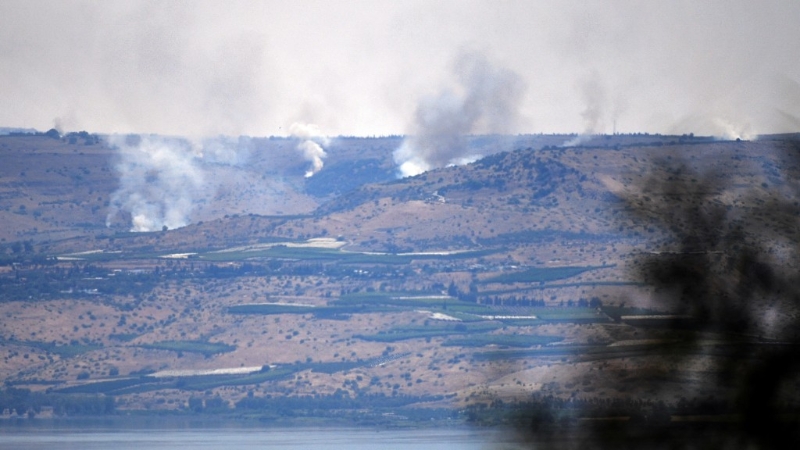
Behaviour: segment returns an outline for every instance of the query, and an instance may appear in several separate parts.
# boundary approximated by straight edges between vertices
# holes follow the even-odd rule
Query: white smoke
[[[170,229],[184,226],[188,224],[196,192],[200,190],[204,181],[203,173],[197,162],[199,156],[186,141],[172,138],[149,136],[112,136],[109,140],[110,144],[119,150],[120,162],[115,166],[120,176],[120,188],[111,195],[111,208],[106,221],[107,226],[111,226],[120,212],[131,214],[131,231],[139,232],[160,230],[165,226]]]
[[[719,117],[714,119],[714,123],[719,131],[714,135],[718,138],[729,140],[735,140],[739,139],[744,140],[753,140],[757,139],[758,135],[752,128],[749,122],[745,120],[736,121],[732,121],[728,119]]]
[[[672,133],[676,133],[680,130],[689,130],[695,134],[705,133],[706,135],[711,136],[718,140],[756,140],[760,133],[754,128],[753,123],[750,118],[742,114],[728,113],[719,108],[707,107],[703,111],[682,117],[677,123]]]
[[[316,125],[312,124],[306,124],[295,122],[290,126],[289,131],[291,136],[302,140],[296,147],[298,151],[302,153],[304,159],[312,164],[305,174],[306,178],[311,177],[322,169],[324,165],[323,160],[327,155],[321,145],[327,146],[329,142],[328,138],[324,136]]]
[[[473,134],[508,133],[515,129],[520,121],[520,107],[525,89],[525,84],[517,74],[509,70],[495,67],[483,56],[473,53],[466,53],[458,58],[453,68],[457,83],[457,92],[446,89],[437,96],[422,99],[417,108],[411,134],[393,154],[394,160],[398,167],[398,175],[402,177],[413,176],[433,168],[473,161],[481,156],[470,152],[467,146],[466,136]]]
[[[583,120],[583,131],[574,138],[562,143],[564,147],[578,146],[590,140],[593,135],[605,133],[609,122],[613,122],[613,131],[616,132],[616,120],[624,108],[624,101],[617,97],[613,101],[609,98],[608,89],[598,73],[593,71],[578,83],[585,109],[580,113]]]
[[[217,179],[215,167],[226,166],[240,166],[246,163],[250,155],[250,137],[233,138],[221,137],[194,142],[183,139],[148,135],[144,136],[134,135],[123,136],[115,135],[108,138],[109,144],[118,151],[119,160],[115,167],[119,175],[119,188],[111,196],[110,209],[106,219],[106,227],[116,226],[120,221],[126,224],[130,223],[130,231],[143,232],[179,228],[191,223],[193,213],[197,206],[210,199],[225,180]]]
[[[247,163],[251,155],[251,146],[252,138],[244,136],[237,137],[219,136],[215,138],[208,138],[204,139],[198,143],[193,143],[193,148],[201,148],[201,155],[202,159],[205,163],[218,164],[229,166],[242,166]]]

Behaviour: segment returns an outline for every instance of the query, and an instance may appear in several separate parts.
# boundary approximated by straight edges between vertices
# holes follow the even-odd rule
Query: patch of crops
[[[733,352],[737,351],[736,344],[730,345],[699,346],[678,342],[665,342],[661,343],[638,344],[614,346],[602,345],[559,345],[523,350],[504,350],[481,352],[473,354],[473,358],[477,360],[506,360],[525,359],[548,356],[574,356],[584,361],[612,359],[645,355],[670,354],[677,352],[681,354],[693,354],[704,355],[715,354],[726,356]],[[752,345],[746,343],[741,345]]]
[[[142,348],[158,350],[166,350],[178,352],[184,352],[199,353],[209,357],[216,354],[230,352],[235,350],[236,346],[220,343],[214,343],[199,341],[163,341],[149,344],[143,344],[138,346]]]
[[[369,254],[344,252],[338,249],[314,247],[289,247],[282,244],[267,248],[248,251],[228,251],[205,253],[199,257],[204,260],[217,261],[233,261],[254,258],[268,258],[310,261],[338,261],[344,263],[387,264],[405,264],[411,261],[405,256]]]
[[[508,360],[525,359],[546,356],[570,356],[582,354],[587,354],[604,350],[611,347],[601,346],[575,345],[558,345],[560,346],[544,347],[535,349],[523,350],[511,350],[503,351],[503,350],[474,353],[473,358],[477,360]]]
[[[456,301],[455,299],[429,298],[420,297],[408,298],[397,298],[387,297],[367,298],[356,298],[335,300],[330,303],[334,305],[367,306],[375,306],[379,305],[401,307],[426,308],[443,308],[449,303]]]
[[[559,307],[547,307],[543,308],[530,308],[532,313],[542,320],[550,322],[588,323],[601,322],[610,322],[609,317],[602,313],[598,313],[595,309],[590,308],[572,307],[561,308]]]
[[[140,334],[133,334],[121,333],[119,334],[110,334],[109,337],[111,339],[118,340],[116,341],[128,342],[140,336],[138,335]]]
[[[474,347],[480,347],[492,345],[506,347],[519,347],[523,348],[541,345],[545,345],[563,340],[561,337],[532,335],[496,335],[480,334],[457,338],[451,338],[444,341],[442,345],[447,346]]]
[[[406,415],[405,410],[398,409],[403,406],[418,403],[430,402],[442,400],[446,397],[442,395],[408,396],[404,395],[387,395],[381,393],[377,394],[363,394],[356,397],[343,396],[335,394],[331,395],[289,396],[261,397],[257,396],[244,398],[236,403],[236,410],[261,410],[285,412],[289,411],[317,411],[334,410],[338,415],[342,415],[342,410],[353,410],[360,409],[364,410],[387,409],[393,414],[401,412]],[[302,414],[294,412],[293,415]],[[426,420],[430,417],[426,415]]]
[[[448,303],[446,313],[449,314],[460,313],[478,315],[494,315],[503,314],[502,310],[495,307],[473,303],[465,302],[455,302],[451,303]]]
[[[294,247],[288,247],[284,245],[277,245],[272,247],[249,250],[238,250],[211,252],[200,255],[200,259],[212,261],[235,261],[253,258],[267,258],[288,259],[311,260],[322,260],[324,261],[337,259],[338,250],[322,248]]]
[[[68,387],[56,390],[55,393],[72,394],[114,394],[114,392],[122,389],[143,384],[156,383],[156,379],[144,377],[138,377],[136,378],[131,378],[94,382],[87,383],[80,385]]]
[[[379,264],[392,265],[407,264],[414,260],[452,260],[478,258],[499,251],[495,249],[448,253],[420,253],[416,254],[404,253],[367,253],[343,251],[339,249],[316,247],[301,247],[281,245],[276,245],[268,248],[249,250],[241,250],[210,252],[198,256],[202,259],[212,261],[235,261],[253,258],[268,258],[310,261],[338,261],[344,264]]]
[[[356,305],[334,306],[326,306],[316,307],[297,305],[265,304],[250,304],[248,305],[238,305],[232,306],[227,309],[227,313],[236,314],[274,315],[281,314],[312,314],[319,319],[342,319],[352,314],[390,311],[392,309],[379,305]]]
[[[373,293],[363,293],[347,294],[329,303],[333,305],[342,306],[349,305],[388,306],[404,308],[418,308],[431,309],[446,313],[482,314],[486,315],[493,314],[495,310],[488,306],[463,301],[450,297],[443,297],[441,293],[419,292],[377,292]]]
[[[109,393],[109,395],[118,395],[137,394],[165,389],[179,389],[179,382],[174,379],[162,379],[147,377],[143,379],[142,383],[119,389]]]
[[[156,252],[145,252],[141,251],[135,252],[129,252],[98,252],[76,253],[61,255],[62,257],[69,258],[74,258],[81,261],[90,262],[104,262],[124,260],[154,259],[160,256],[160,254]]]
[[[566,231],[544,229],[546,230],[528,230],[517,232],[507,233],[503,233],[493,237],[479,239],[479,242],[484,245],[512,245],[516,246],[522,243],[539,243],[554,242],[558,240],[569,241],[602,242],[606,242],[611,241],[617,238],[616,236],[601,234],[594,234],[582,232],[575,233]]]
[[[452,308],[448,308],[450,309],[441,312],[462,322],[482,322],[488,320],[478,315],[471,313],[467,313],[458,311]]]
[[[303,369],[309,369],[314,372],[330,374],[338,372],[342,372],[367,365],[364,361],[341,361],[337,362],[331,362],[309,363],[301,364]]]
[[[385,305],[355,305],[351,306],[331,306],[316,308],[312,311],[317,318],[330,318],[338,316],[346,316],[352,314],[397,311],[395,309]]]
[[[507,318],[501,317],[493,319],[503,323],[504,325],[516,327],[524,327],[539,326],[548,322],[540,319],[514,318]]]
[[[12,341],[2,340],[0,344],[9,344],[25,346],[35,348],[40,350],[58,355],[62,357],[71,357],[102,348],[102,346],[96,345],[72,344],[64,344],[62,345],[51,342],[29,341]]]
[[[263,315],[278,314],[306,314],[314,312],[316,308],[312,306],[300,305],[274,304],[247,304],[243,305],[237,305],[228,307],[226,312],[233,314],[259,314]]]
[[[620,306],[604,306],[600,309],[607,315],[616,321],[620,320],[621,316],[626,315],[652,315],[669,314],[667,313],[645,308],[639,308]]]
[[[200,391],[211,389],[224,386],[236,386],[258,384],[265,382],[284,379],[299,371],[297,367],[287,366],[283,366],[272,370],[244,375],[209,375],[186,377],[181,377],[176,383],[176,388],[180,389]]]
[[[386,300],[391,300],[392,298],[415,297],[429,297],[443,295],[439,292],[435,291],[375,291],[373,292],[357,292],[345,294],[335,301],[336,303],[345,304],[355,304],[363,302],[370,302]]]
[[[585,266],[581,267],[558,267],[532,268],[519,272],[503,274],[483,280],[481,284],[496,283],[504,284],[509,283],[541,283],[573,277],[585,272],[609,267],[613,266]]]
[[[354,337],[364,340],[382,342],[392,342],[411,339],[428,338],[453,335],[476,333],[482,333],[494,330],[502,326],[501,324],[494,322],[484,322],[482,323],[473,323],[469,324],[461,323],[443,326],[415,326],[397,327],[387,331],[371,335],[355,335]]]
[[[640,282],[624,281],[587,281],[585,282],[563,283],[551,284],[531,285],[510,289],[485,290],[480,292],[479,298],[483,299],[490,296],[513,294],[523,294],[530,291],[536,291],[566,288],[583,287],[587,286],[591,287],[606,286],[645,286],[645,284]]]

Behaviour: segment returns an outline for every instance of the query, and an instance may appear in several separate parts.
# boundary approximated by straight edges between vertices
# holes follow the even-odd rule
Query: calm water
[[[337,428],[303,428],[297,429],[275,428],[242,428],[238,429],[222,428],[174,429],[167,428],[111,429],[107,427],[87,428],[35,426],[13,427],[0,427],[0,448],[20,450],[120,450],[143,449],[164,450],[171,449],[290,449],[371,450],[375,449],[396,450],[424,449],[429,450],[469,450],[514,449],[514,445],[501,443],[503,435],[496,432],[467,429],[386,430]]]

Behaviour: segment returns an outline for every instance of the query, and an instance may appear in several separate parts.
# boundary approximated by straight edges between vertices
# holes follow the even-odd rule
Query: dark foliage
[[[112,397],[93,395],[64,395],[34,392],[27,389],[7,388],[0,391],[0,411],[7,409],[11,412],[21,416],[32,417],[42,412],[44,407],[51,407],[54,414],[59,415],[89,415],[96,416],[110,414],[115,411],[115,403]]]
[[[713,335],[718,349],[725,348],[714,355],[717,366],[715,371],[721,394],[670,405],[650,405],[644,400],[633,400],[622,411],[607,411],[602,414],[625,415],[625,421],[577,422],[577,417],[590,415],[590,406],[568,404],[556,399],[544,399],[516,408],[517,426],[524,440],[554,429],[569,430],[576,438],[585,437],[585,448],[791,448],[800,443],[796,420],[800,407],[792,390],[800,374],[800,319],[796,311],[800,303],[800,280],[797,269],[800,258],[800,183],[796,182],[800,163],[800,144],[796,141],[775,141],[773,155],[740,155],[760,165],[761,172],[770,182],[751,186],[733,202],[730,193],[743,191],[741,186],[732,186],[727,173],[712,164],[710,169],[690,164],[693,155],[674,155],[653,167],[654,174],[625,199],[630,214],[637,223],[658,227],[667,238],[659,242],[659,251],[647,254],[634,277],[653,287],[664,308],[692,318],[691,330],[682,332],[682,342],[671,349],[670,358],[680,366],[691,357],[710,353],[701,341]],[[671,414],[707,414],[730,419],[689,425],[669,421]]]

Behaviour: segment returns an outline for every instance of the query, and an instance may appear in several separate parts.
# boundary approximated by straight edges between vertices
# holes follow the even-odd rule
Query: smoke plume
[[[319,129],[316,125],[299,123],[295,122],[290,126],[289,131],[291,136],[301,140],[297,145],[297,149],[303,156],[303,158],[311,164],[305,175],[306,178],[311,177],[322,169],[324,164],[323,160],[327,155],[321,145],[327,146],[329,142],[328,138],[322,135]]]
[[[509,70],[495,67],[483,56],[471,52],[459,57],[452,68],[457,82],[456,91],[447,89],[435,96],[424,98],[417,107],[411,134],[394,153],[394,159],[401,177],[412,176],[434,168],[473,161],[481,156],[470,152],[467,147],[466,136],[472,134],[506,133],[514,130],[520,121],[520,108],[526,85],[519,75]]]
[[[598,73],[594,71],[579,83],[581,98],[584,104],[584,110],[580,113],[583,120],[583,131],[578,136],[565,142],[563,146],[567,147],[580,145],[589,140],[593,135],[607,132],[608,122],[612,122],[612,131],[616,133],[616,120],[623,109],[624,101],[617,98],[612,100],[608,93],[608,89]]]
[[[582,96],[586,105],[584,110],[581,115],[585,123],[584,134],[602,132],[605,124],[603,122],[605,117],[608,99],[603,86],[596,73],[582,84]]]
[[[235,167],[244,165],[250,157],[250,138],[243,137],[235,138],[221,137],[196,141],[151,135],[115,135],[108,138],[108,143],[118,151],[115,168],[119,175],[119,187],[111,196],[110,208],[106,221],[106,226],[115,227],[122,223],[130,227],[130,231],[143,232],[178,228],[191,224],[193,212],[213,196],[219,187],[230,180],[220,179],[216,169],[223,167]]]
[[[111,145],[118,149],[120,160],[116,167],[120,177],[120,188],[111,196],[111,209],[106,220],[107,226],[111,226],[119,212],[130,214],[131,230],[136,232],[160,230],[164,227],[175,228],[187,225],[197,191],[203,186],[204,176],[197,162],[198,154],[194,153],[186,141],[176,139],[150,136],[114,136],[109,139]]]

